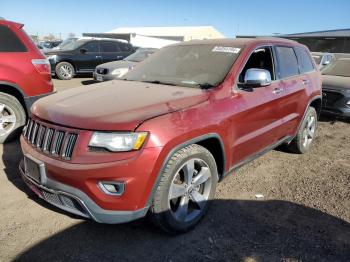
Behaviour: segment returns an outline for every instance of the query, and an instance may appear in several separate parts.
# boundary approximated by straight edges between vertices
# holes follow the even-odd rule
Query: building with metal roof
[[[126,40],[132,44],[139,47],[154,47],[159,48],[163,46],[167,45],[181,41],[198,40],[220,38],[224,38],[224,35],[222,34],[212,26],[175,26],[171,27],[122,27],[103,33],[84,33],[83,36],[96,37],[104,37],[122,39]]]
[[[335,30],[331,30],[308,32],[303,33],[287,34],[279,34],[275,36],[289,39],[294,40],[303,44],[307,46],[313,52],[319,52],[342,53],[350,53],[350,29],[339,29]],[[256,36],[246,36],[242,35],[236,37],[244,37],[242,38],[251,37],[258,37]]]

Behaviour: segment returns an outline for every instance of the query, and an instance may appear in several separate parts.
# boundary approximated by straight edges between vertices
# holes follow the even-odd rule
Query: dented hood
[[[31,110],[33,114],[41,119],[64,126],[82,129],[95,130],[114,130],[116,131],[133,130],[145,120],[161,115],[180,110],[203,102],[208,99],[208,92],[204,90],[192,88],[166,85],[152,84],[141,82],[114,80],[108,82],[75,88],[48,96],[37,101],[33,106]]]

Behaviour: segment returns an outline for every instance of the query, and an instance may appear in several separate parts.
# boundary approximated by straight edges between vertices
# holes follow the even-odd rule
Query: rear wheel
[[[214,197],[216,187],[218,179],[217,169],[214,157],[208,150],[201,146],[195,144],[184,148],[176,152],[169,161],[163,173],[153,201],[153,204],[150,210],[150,216],[155,225],[170,233],[179,233],[188,231],[195,226],[204,215],[208,208],[210,200]]]
[[[20,129],[25,125],[26,117],[25,111],[20,103],[16,98],[12,96],[7,94],[1,93],[0,96],[0,142],[1,144],[5,142],[9,141],[16,137],[20,134]]]
[[[301,154],[305,153],[309,151],[314,138],[317,124],[317,113],[314,107],[309,107],[296,136],[288,146],[288,149],[293,152]]]
[[[55,68],[56,75],[59,79],[64,80],[69,80],[73,78],[75,73],[75,69],[74,69],[73,65],[67,62],[61,62],[57,64]]]

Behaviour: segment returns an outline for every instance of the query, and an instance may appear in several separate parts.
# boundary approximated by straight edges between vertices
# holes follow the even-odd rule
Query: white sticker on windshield
[[[212,50],[213,52],[217,52],[232,53],[236,54],[240,52],[241,48],[229,47],[219,46],[215,46]]]

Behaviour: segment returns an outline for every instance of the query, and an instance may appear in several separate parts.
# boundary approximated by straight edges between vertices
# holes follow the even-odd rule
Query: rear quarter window
[[[9,27],[2,25],[0,25],[0,52],[25,52],[28,50],[25,46],[17,36]]]
[[[121,49],[121,51],[125,52],[129,52],[132,51],[132,46],[128,44],[120,43],[119,45]]]
[[[299,68],[297,58],[295,54],[294,49],[291,47],[278,46],[275,48],[276,52],[278,64],[278,75],[280,79],[281,79],[297,75],[299,74]]]
[[[101,52],[120,52],[120,50],[119,43],[112,41],[110,42],[101,42]]]
[[[306,49],[301,47],[296,47],[295,50],[296,55],[297,55],[300,71],[301,74],[313,71],[314,70],[314,66],[310,56]]]

